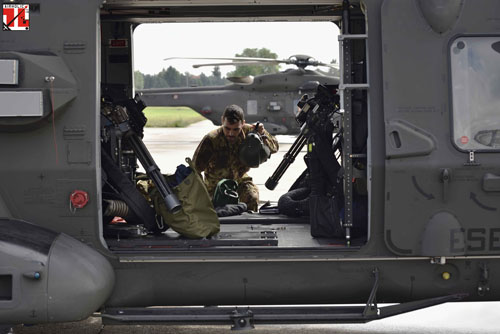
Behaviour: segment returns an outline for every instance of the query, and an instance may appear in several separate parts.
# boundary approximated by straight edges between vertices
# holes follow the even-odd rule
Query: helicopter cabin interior
[[[201,249],[206,251],[253,249],[301,249],[330,250],[362,247],[369,238],[369,190],[367,141],[368,137],[366,22],[363,10],[358,3],[345,6],[341,3],[321,6],[297,5],[290,6],[285,14],[279,6],[218,6],[210,7],[190,6],[154,7],[140,6],[121,7],[118,2],[108,1],[101,11],[101,153],[103,234],[109,249],[115,252],[169,252]],[[298,149],[322,138],[325,149],[322,156],[314,157],[313,149],[308,152],[315,161],[291,188],[313,187],[312,192],[317,197],[313,204],[310,195],[299,203],[291,202],[292,207],[300,205],[310,208],[310,215],[292,216],[281,213],[275,208],[226,217],[219,217],[220,232],[207,238],[188,238],[168,228],[169,220],[162,218],[150,197],[139,190],[137,184],[148,177],[138,172],[139,161],[148,172],[154,172],[156,164],[141,139],[146,120],[142,112],[144,105],[137,96],[134,100],[133,31],[139,24],[162,22],[220,22],[287,21],[331,21],[340,27],[341,36],[324,36],[325,43],[339,43],[341,77],[339,86],[326,88],[327,93],[318,92],[303,103],[315,110],[316,118],[311,110],[300,122],[306,130],[298,135],[291,149]],[[312,224],[319,224],[319,232],[311,233]],[[125,218],[122,224],[117,217]]]

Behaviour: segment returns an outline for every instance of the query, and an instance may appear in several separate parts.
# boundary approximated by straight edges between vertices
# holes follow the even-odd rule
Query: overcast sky
[[[204,61],[188,60],[177,60],[163,61],[169,57],[231,57],[247,48],[267,48],[278,55],[278,59],[285,59],[295,54],[305,54],[313,57],[322,62],[329,63],[334,59],[339,59],[338,52],[338,27],[330,22],[249,22],[243,23],[223,22],[218,23],[180,23],[142,24],[134,32],[134,69],[146,74],[154,74],[169,66],[173,66],[181,72],[189,72],[197,75],[203,72],[209,75],[214,67],[192,68],[192,65]],[[233,66],[226,66],[220,69],[224,75],[229,71],[235,70]],[[282,65],[281,69],[287,68]]]

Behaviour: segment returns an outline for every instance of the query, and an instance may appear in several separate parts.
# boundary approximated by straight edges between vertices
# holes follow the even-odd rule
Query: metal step
[[[110,250],[117,251],[145,249],[154,249],[158,250],[164,248],[168,249],[175,248],[202,248],[224,246],[278,246],[278,237],[276,231],[272,230],[261,230],[259,231],[246,231],[222,232],[209,239],[189,239],[181,237],[176,233],[172,236],[169,236],[168,233],[162,236],[155,237],[119,238],[107,238],[106,241]]]
[[[269,307],[163,307],[141,308],[110,308],[99,314],[93,314],[97,317],[101,317],[104,325],[146,324],[181,325],[217,325],[232,324],[232,329],[248,329],[253,328],[255,324],[309,324],[332,323],[363,323],[388,317],[448,302],[458,301],[464,298],[466,294],[456,294],[382,307],[370,305],[360,306],[297,306]]]

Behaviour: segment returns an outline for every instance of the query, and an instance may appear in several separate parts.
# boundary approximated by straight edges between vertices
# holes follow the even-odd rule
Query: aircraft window
[[[500,150],[500,94],[500,73],[498,65],[500,60],[500,37],[481,37],[460,37],[453,41],[450,51],[453,112],[453,139],[456,146],[462,150]]]
[[[258,110],[257,108],[258,104],[257,100],[248,100],[247,103],[247,114],[250,115],[256,115],[258,114]]]

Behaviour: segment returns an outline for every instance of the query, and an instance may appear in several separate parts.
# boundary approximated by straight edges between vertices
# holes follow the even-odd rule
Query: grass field
[[[200,115],[190,108],[186,107],[147,107],[144,112],[148,120],[146,127],[185,127],[193,123],[201,121],[205,119],[204,117]]]

